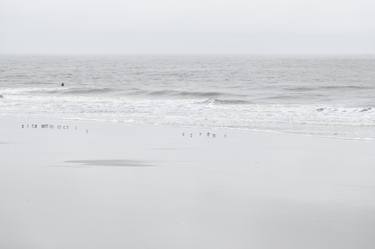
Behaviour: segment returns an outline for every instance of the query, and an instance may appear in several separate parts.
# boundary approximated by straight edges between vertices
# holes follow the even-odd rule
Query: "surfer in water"
[[[65,85],[63,81],[61,84],[61,87],[65,87],[63,86]]]

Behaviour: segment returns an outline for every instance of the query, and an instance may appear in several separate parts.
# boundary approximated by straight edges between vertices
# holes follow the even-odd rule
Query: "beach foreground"
[[[333,139],[309,136],[221,129],[154,127],[141,127],[110,123],[6,118],[2,117],[0,135],[0,248],[74,249],[113,248],[271,248],[320,248],[375,248],[375,141]],[[49,124],[42,129],[40,124]],[[32,128],[32,124],[38,124],[37,128]]]

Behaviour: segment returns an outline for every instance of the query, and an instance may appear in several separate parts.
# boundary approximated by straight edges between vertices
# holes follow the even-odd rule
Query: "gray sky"
[[[159,54],[188,53],[210,53],[295,54],[332,54],[375,53],[375,0],[194,0],[45,0],[0,0],[0,53],[12,53],[73,54],[100,54],[107,53],[136,54],[155,53]]]

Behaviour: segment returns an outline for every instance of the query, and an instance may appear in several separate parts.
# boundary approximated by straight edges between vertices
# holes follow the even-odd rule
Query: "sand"
[[[179,248],[259,248],[318,249],[375,248],[375,141],[348,140],[299,135],[220,129],[176,128],[170,127],[138,126],[110,123],[0,117],[0,248],[41,249],[148,248],[172,249]],[[40,128],[41,124],[54,125],[54,128]],[[37,124],[38,128],[31,128],[31,124]]]

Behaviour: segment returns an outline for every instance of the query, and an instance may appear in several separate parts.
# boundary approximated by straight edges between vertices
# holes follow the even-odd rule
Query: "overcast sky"
[[[203,53],[290,54],[327,54],[362,54],[375,53],[375,0],[199,0],[0,0],[0,53],[85,54],[117,53],[122,54],[169,54],[180,53],[197,54]]]

